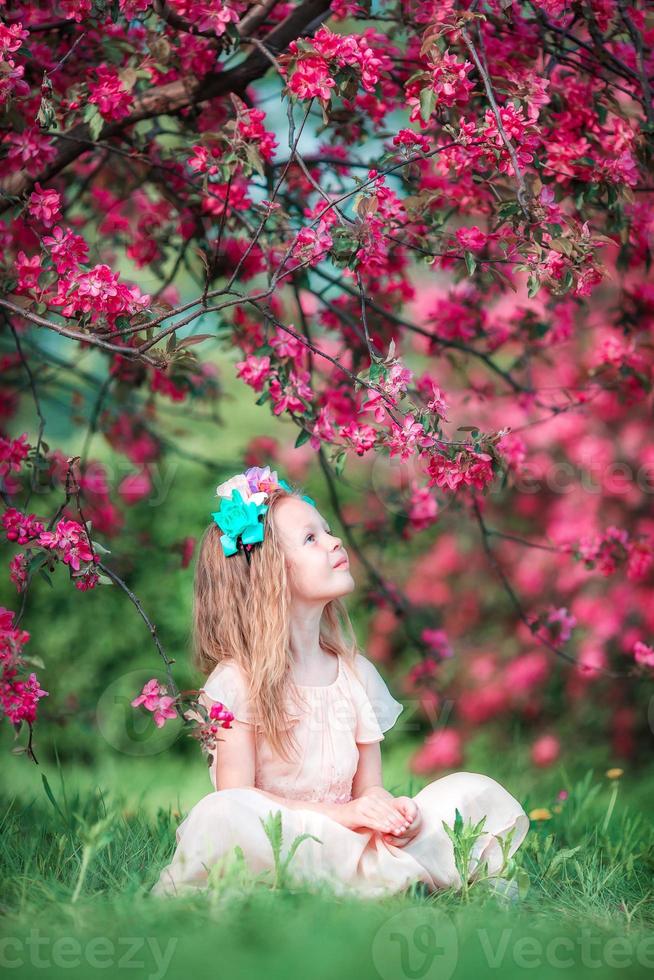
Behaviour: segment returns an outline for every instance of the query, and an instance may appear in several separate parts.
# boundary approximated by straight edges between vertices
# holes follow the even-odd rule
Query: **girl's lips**
[[[341,568],[345,567],[349,567],[349,561],[346,557],[345,559],[343,559],[338,563],[334,567],[335,570]]]

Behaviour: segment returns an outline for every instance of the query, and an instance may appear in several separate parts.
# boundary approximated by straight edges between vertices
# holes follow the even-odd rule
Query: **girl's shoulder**
[[[252,724],[256,718],[250,702],[248,677],[245,669],[234,660],[229,659],[219,662],[207,678],[200,689],[200,693],[206,694],[211,701],[220,702],[231,711],[236,720]]]
[[[362,654],[357,652],[352,665],[355,669],[349,671],[349,676],[354,679],[351,686],[364,717],[368,717],[373,729],[378,725],[382,733],[388,730],[394,725],[404,708],[402,704],[393,697],[386,683],[373,662]]]

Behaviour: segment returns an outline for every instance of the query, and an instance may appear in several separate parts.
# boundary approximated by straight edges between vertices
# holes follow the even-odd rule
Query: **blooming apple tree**
[[[79,591],[118,584],[148,625],[169,672],[169,690],[143,690],[162,725],[177,703],[169,662],[147,613],[110,566],[102,543],[120,536],[123,509],[152,492],[151,469],[171,448],[152,431],[162,404],[220,402],[215,347],[237,349],[236,373],[263,408],[296,424],[298,459],[317,458],[329,495],[377,610],[370,623],[370,652],[381,661],[409,649],[414,662],[404,681],[428,718],[438,718],[444,692],[454,692],[454,717],[423,747],[419,767],[458,764],[467,732],[491,718],[515,713],[540,736],[535,765],[554,760],[550,685],[562,685],[572,713],[582,714],[590,688],[605,708],[603,726],[618,752],[632,753],[644,724],[642,692],[654,666],[651,398],[653,370],[654,290],[649,277],[653,230],[654,17],[646,4],[615,0],[297,0],[57,0],[0,2],[0,157],[2,366],[0,456],[4,537],[13,549],[7,569],[22,608],[0,611],[1,707],[14,727],[32,726],[43,691],[31,667],[21,620],[26,592],[63,564]],[[58,371],[80,381],[82,353],[99,355],[104,374],[92,398],[70,394],[76,424],[100,435],[136,469],[116,487],[86,450],[75,458],[50,444],[41,403]],[[247,446],[246,465],[283,462],[283,451],[275,439]],[[409,563],[398,576],[385,571],[379,541],[401,543]],[[340,505],[345,467],[370,481],[357,504]],[[57,496],[52,512],[35,511],[32,497],[46,486]],[[29,402],[34,431],[17,431],[16,414]],[[485,647],[465,654],[483,626]],[[183,539],[182,561],[189,564],[194,540]]]

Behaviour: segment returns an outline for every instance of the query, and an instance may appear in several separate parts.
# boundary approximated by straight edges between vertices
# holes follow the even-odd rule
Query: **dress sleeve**
[[[366,695],[359,701],[355,741],[362,743],[381,741],[384,737],[383,733],[391,729],[405,707],[392,696],[386,684],[373,663],[362,655],[358,653],[355,659],[355,667]]]
[[[236,720],[249,724],[255,724],[255,714],[250,702],[247,678],[241,667],[234,663],[221,663],[209,676],[200,690],[200,696],[206,705],[206,698],[202,697],[203,693],[214,702],[220,702],[231,711]]]

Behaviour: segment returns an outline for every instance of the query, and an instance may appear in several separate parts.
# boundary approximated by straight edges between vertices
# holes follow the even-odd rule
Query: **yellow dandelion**
[[[552,815],[551,811],[546,808],[536,808],[531,810],[529,814],[529,819],[536,821],[551,819]]]
[[[606,771],[606,776],[610,779],[618,779],[623,775],[624,771],[622,768],[616,768],[611,768]]]

